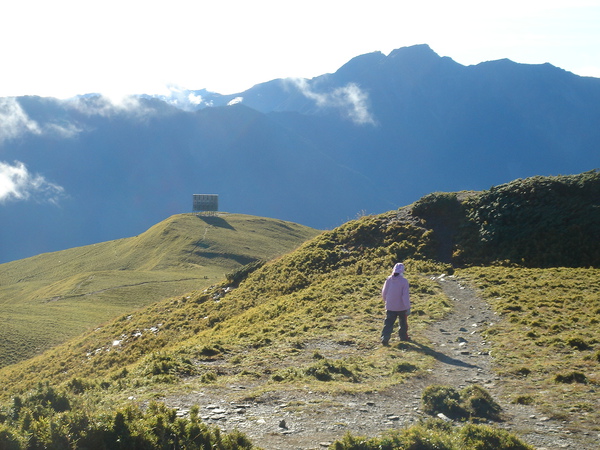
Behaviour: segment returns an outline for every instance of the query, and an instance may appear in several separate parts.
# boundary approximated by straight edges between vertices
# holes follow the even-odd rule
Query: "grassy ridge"
[[[40,380],[47,380],[86,412],[111,415],[115,407],[134,397],[144,404],[167,393],[183,393],[194,390],[227,388],[233,382],[249,386],[240,396],[253,399],[271,391],[305,389],[338,392],[366,392],[385,388],[432,368],[436,352],[424,341],[424,330],[449,310],[449,305],[430,274],[455,271],[449,262],[472,266],[458,269],[458,275],[478,287],[504,320],[489,329],[488,338],[501,382],[508,386],[512,402],[536,404],[550,415],[588,431],[598,431],[600,405],[597,399],[600,341],[598,330],[600,268],[539,268],[518,266],[520,241],[507,232],[520,224],[512,212],[527,207],[529,197],[556,198],[535,189],[548,184],[537,178],[494,189],[510,200],[508,206],[484,220],[476,213],[479,200],[490,193],[433,194],[402,210],[362,218],[321,234],[293,251],[261,266],[247,265],[227,282],[173,296],[121,317],[32,359],[0,370],[0,396],[6,401],[17,393],[28,393]],[[383,313],[380,288],[394,262],[405,261],[414,304],[410,324],[417,341],[384,348],[377,344]],[[561,233],[548,240],[546,233],[530,233],[535,243],[527,248],[527,265],[560,262]],[[599,175],[595,172],[565,179],[584,191],[595,188]],[[594,230],[597,224],[586,219],[571,223],[582,236]],[[590,198],[588,203],[578,203],[574,221],[583,209],[597,214],[597,198]],[[545,204],[536,223],[552,223],[555,209]],[[552,258],[532,258],[531,248],[543,244]],[[584,251],[586,266],[597,257],[597,242]],[[499,260],[500,265],[476,266],[483,260]],[[70,286],[82,282],[82,277],[63,283]],[[488,232],[495,237],[489,241],[482,238]],[[566,260],[573,261],[573,251],[569,251]],[[494,245],[503,249],[494,255]]]
[[[225,274],[255,260],[268,259],[291,250],[307,239],[317,234],[316,230],[283,221],[233,214],[217,216],[198,216],[194,214],[184,214],[171,217],[138,236],[41,255],[0,265],[0,367],[28,358],[125,312],[135,310],[164,298],[202,288],[223,279]]]
[[[227,283],[156,303],[143,310],[125,315],[114,321],[41,356],[3,370],[0,379],[5,393],[24,388],[40,379],[52,379],[58,383],[80,378],[114,387],[117,393],[137,386],[144,390],[148,384],[178,380],[180,376],[196,376],[222,385],[237,377],[258,377],[269,384],[276,381],[278,390],[288,383],[292,386],[314,378],[313,372],[325,371],[339,381],[339,390],[369,390],[380,384],[393,383],[408,375],[400,371],[390,378],[392,367],[378,361],[380,356],[373,352],[347,360],[350,367],[361,367],[360,374],[327,365],[327,357],[340,358],[339,351],[346,349],[349,355],[356,355],[356,349],[379,349],[377,338],[382,310],[380,295],[381,285],[397,256],[396,239],[401,236],[416,246],[421,241],[426,230],[400,223],[393,213],[374,217],[367,217],[319,236],[297,250],[255,270],[237,288],[231,289]],[[430,320],[439,319],[448,308],[439,289],[424,273],[443,270],[442,266],[421,259],[407,261],[415,302],[413,334],[418,334]],[[421,348],[411,356],[415,371],[423,370],[433,362]],[[324,351],[321,358],[314,359],[314,348],[333,347],[333,353]],[[220,360],[209,368],[200,362],[206,358]],[[124,367],[129,375],[124,379],[120,377]],[[364,245],[364,235],[369,235],[370,244]],[[331,389],[336,383],[330,383],[324,388]]]

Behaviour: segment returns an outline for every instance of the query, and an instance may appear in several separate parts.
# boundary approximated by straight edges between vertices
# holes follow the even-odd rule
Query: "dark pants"
[[[399,326],[398,330],[399,336],[401,340],[408,340],[408,334],[407,311],[391,311],[387,310],[386,313],[386,318],[384,322],[384,326],[381,334],[381,338],[382,342],[388,342],[393,332],[393,328],[397,317],[398,318]]]

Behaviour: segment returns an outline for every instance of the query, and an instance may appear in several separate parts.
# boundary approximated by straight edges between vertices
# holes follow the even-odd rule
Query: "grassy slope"
[[[132,311],[167,297],[206,287],[223,279],[225,274],[258,259],[269,259],[292,249],[316,234],[316,230],[283,221],[235,214],[215,216],[198,216],[193,214],[171,216],[138,236],[41,255],[0,265],[0,367],[29,357],[128,311]]]
[[[39,380],[51,380],[58,383],[80,378],[110,386],[114,395],[119,396],[129,390],[145,390],[159,381],[176,381],[180,375],[194,375],[214,383],[225,383],[233,377],[259,377],[266,390],[275,380],[270,377],[277,372],[276,389],[316,379],[310,371],[328,371],[338,382],[320,386],[327,389],[367,390],[397,382],[408,375],[402,371],[394,373],[392,363],[402,352],[382,363],[377,343],[382,307],[379,291],[397,253],[396,238],[418,247],[426,230],[400,224],[392,213],[374,217],[367,217],[319,236],[297,250],[259,268],[238,287],[227,292],[225,284],[171,298],[119,319],[37,357],[0,371],[0,385],[7,396],[16,389],[25,389]],[[408,263],[415,302],[413,334],[419,334],[429,321],[439,319],[448,307],[440,291],[428,277],[419,273],[444,269],[426,261],[414,261]],[[408,358],[414,361],[414,371],[425,370],[433,360],[418,350]],[[349,367],[327,368],[328,356]],[[316,348],[331,348],[332,352],[321,350],[325,359],[313,359]],[[219,364],[205,365],[202,360],[219,360]],[[125,368],[129,373],[124,377],[121,371]]]
[[[272,390],[303,388],[334,391],[365,391],[381,389],[427,370],[434,363],[429,347],[410,343],[385,349],[377,345],[383,311],[378,291],[393,262],[405,260],[415,305],[411,319],[412,333],[423,343],[423,330],[449,310],[444,297],[428,274],[451,269],[449,265],[430,261],[440,250],[440,229],[428,229],[427,222],[404,210],[359,219],[322,234],[292,252],[255,270],[237,287],[224,284],[167,299],[137,312],[122,317],[43,355],[0,371],[0,395],[5,398],[30,388],[38,381],[49,380],[56,386],[72,386],[77,379],[88,387],[80,402],[109,409],[131,395],[144,400],[179,390],[217,388],[239,380],[254,387],[243,394],[250,397]],[[492,328],[488,336],[501,380],[509,385],[515,402],[536,404],[555,417],[564,417],[588,430],[597,430],[600,407],[597,398],[600,335],[598,329],[600,268],[535,268],[489,266],[460,269],[458,273],[480,288],[504,321]],[[464,259],[468,243],[458,242]],[[426,206],[440,206],[430,198]]]
[[[570,425],[582,424],[584,429],[600,431],[600,398],[597,394],[600,375],[600,268],[549,268],[545,269],[493,267],[473,267],[458,271],[460,277],[464,277],[481,290],[482,295],[494,308],[503,320],[489,329],[487,338],[492,343],[492,352],[498,371],[511,394],[510,400],[516,403],[536,405],[551,417],[569,421]]]

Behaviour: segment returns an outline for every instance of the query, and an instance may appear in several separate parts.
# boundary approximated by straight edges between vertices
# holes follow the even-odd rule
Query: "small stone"
[[[287,425],[285,420],[281,420],[279,423],[279,427],[284,429],[288,429]]]

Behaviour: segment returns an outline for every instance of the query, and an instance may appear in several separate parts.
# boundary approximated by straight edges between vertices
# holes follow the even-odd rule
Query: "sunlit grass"
[[[79,313],[92,317],[86,332],[31,359],[0,369],[0,397],[6,405],[14,395],[27,395],[42,380],[52,383],[50,387],[70,392],[80,409],[107,416],[131,403],[144,405],[167,396],[207,390],[259,400],[278,392],[307,390],[337,394],[380,391],[424,374],[435,366],[435,354],[426,338],[428,328],[450,311],[451,306],[431,275],[455,271],[448,261],[480,264],[519,255],[520,241],[501,240],[521,223],[510,220],[516,210],[521,218],[532,199],[543,199],[541,212],[554,211],[556,195],[545,195],[546,179],[523,180],[493,191],[508,206],[496,214],[496,203],[477,204],[478,195],[434,194],[417,203],[416,214],[409,207],[376,216],[366,216],[318,235],[289,254],[285,252],[317,232],[280,221],[235,216],[200,218],[193,215],[177,216],[137,237],[99,245],[97,256],[93,248],[72,249],[57,260],[46,255],[1,266],[0,312],[10,311],[12,322],[3,324],[7,339],[33,353],[43,347],[39,332],[25,342],[26,332],[45,321],[56,331],[45,343],[72,333]],[[479,288],[500,317],[485,333],[507,401],[535,406],[549,416],[589,430],[598,430],[600,405],[597,397],[600,335],[598,330],[600,269],[523,269],[514,263],[545,264],[556,259],[537,253],[497,265],[457,270],[458,277]],[[393,264],[404,260],[411,285],[412,313],[409,319],[412,342],[393,341],[388,348],[378,342],[385,310],[379,291]],[[580,201],[585,203],[596,185],[596,172],[579,177],[552,180],[552,187],[564,182],[584,187]],[[449,439],[501,439],[510,448],[512,438],[491,428],[465,428],[467,435]],[[448,427],[435,424],[431,427],[407,429],[406,436],[443,438]],[[537,236],[528,249],[554,245],[555,255],[561,255],[564,236],[554,235],[552,240]],[[571,225],[587,236],[589,217]],[[507,251],[496,254],[487,243],[492,238]],[[594,260],[598,245],[586,247],[587,260]],[[231,393],[231,384],[245,386],[237,394]],[[8,417],[9,406],[0,406],[0,416]],[[99,320],[101,312],[113,316],[113,320]],[[11,310],[15,296],[20,298],[19,308]],[[492,215],[483,221],[478,208]],[[567,254],[570,265],[578,251]],[[263,264],[273,255],[284,255]]]
[[[600,421],[600,398],[597,394],[600,382],[600,325],[600,269],[570,268],[535,269],[496,267],[478,267],[458,271],[459,276],[464,277],[481,289],[482,295],[489,301],[502,319],[488,330],[487,337],[492,346],[492,353],[497,370],[506,384],[510,402],[537,405],[548,415],[576,425],[582,424],[596,430]]]
[[[211,217],[200,217],[194,214],[185,214],[171,217],[138,236],[41,255],[0,265],[0,367],[28,358],[128,311],[134,311],[160,300],[203,288],[222,281],[227,273],[252,261],[271,258],[289,251],[319,232],[312,229],[283,221],[233,214]]]

